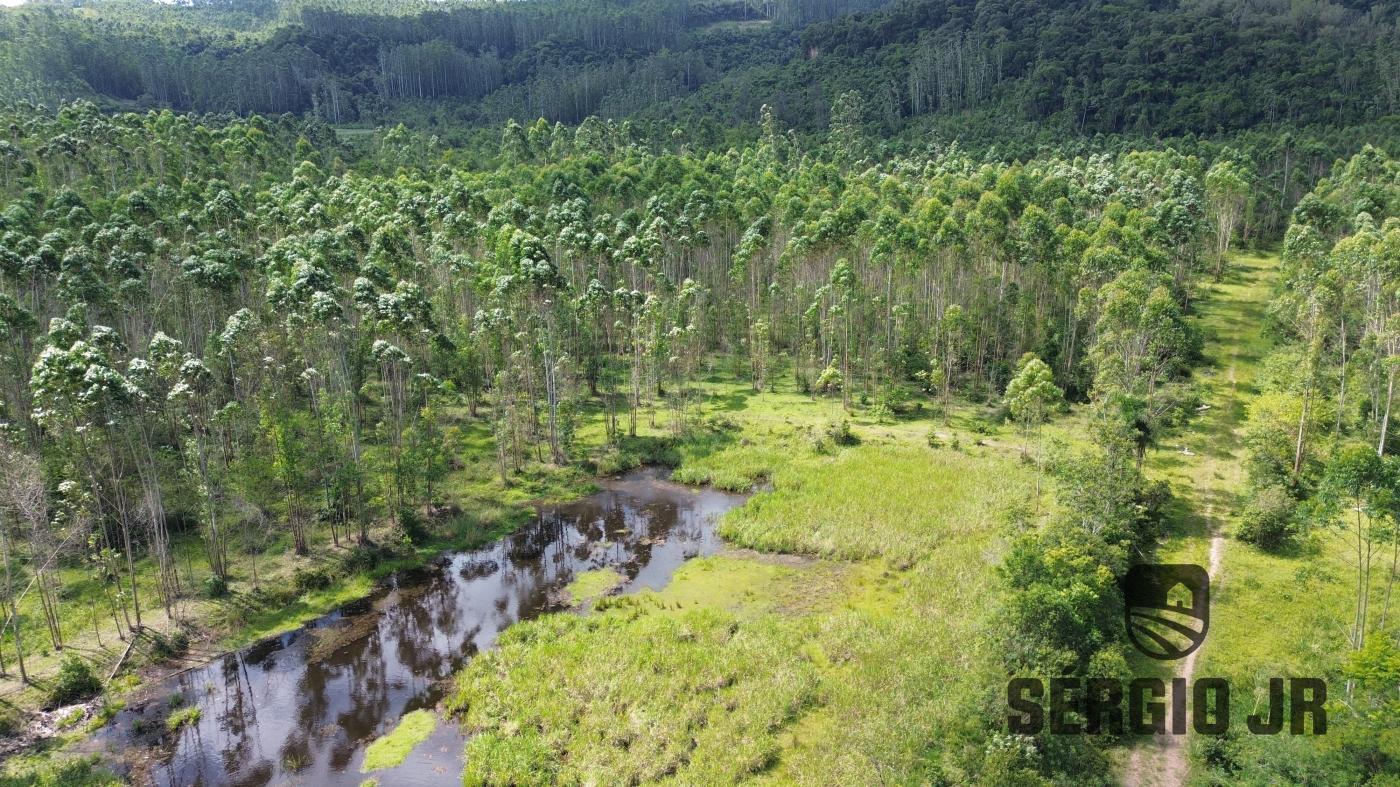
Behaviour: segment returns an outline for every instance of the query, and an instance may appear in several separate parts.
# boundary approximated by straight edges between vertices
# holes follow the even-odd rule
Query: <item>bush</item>
[[[883,406],[891,415],[903,412],[909,407],[911,395],[908,389],[901,385],[887,385],[880,391],[877,401],[877,406]]]
[[[427,524],[415,509],[404,508],[399,511],[399,527],[409,542],[415,545],[426,542],[430,536]]]
[[[342,561],[342,565],[347,572],[354,573],[359,573],[371,571],[380,563],[383,557],[382,551],[377,547],[365,544],[358,544],[352,548]]]
[[[1266,550],[1276,550],[1291,542],[1298,532],[1295,515],[1297,503],[1281,486],[1271,485],[1256,492],[1242,513],[1241,522],[1235,534],[1241,540]]]
[[[822,371],[817,380],[815,386],[817,392],[823,394],[831,394],[840,392],[844,385],[844,379],[841,371],[833,365],[828,367]]]
[[[217,599],[226,596],[228,592],[228,585],[225,579],[216,575],[211,575],[204,580],[203,587],[203,591],[206,597],[212,599]]]
[[[298,592],[302,593],[319,590],[323,590],[329,587],[332,581],[332,576],[327,568],[319,566],[308,567],[296,569],[293,576],[293,583]]]
[[[859,440],[852,431],[849,422],[844,420],[829,422],[825,428],[824,436],[836,445],[847,446],[858,444]]]
[[[87,663],[76,654],[70,653],[65,655],[48,696],[49,704],[53,706],[62,706],[86,699],[101,692],[101,684]]]
[[[185,652],[189,646],[189,638],[187,633],[182,630],[178,630],[172,634],[166,636],[152,630],[150,634],[153,645],[153,653],[158,659],[165,660]]]

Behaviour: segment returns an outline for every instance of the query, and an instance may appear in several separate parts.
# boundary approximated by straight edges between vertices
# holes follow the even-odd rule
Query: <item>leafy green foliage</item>
[[[1284,489],[1278,486],[1269,486],[1256,492],[1246,506],[1241,516],[1241,521],[1234,533],[1238,539],[1268,550],[1277,550],[1291,543],[1298,532],[1297,515],[1297,501]]]

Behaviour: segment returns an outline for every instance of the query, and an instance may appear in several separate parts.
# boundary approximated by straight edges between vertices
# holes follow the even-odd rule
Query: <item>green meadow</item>
[[[726,782],[746,778],[777,782],[857,783],[878,772],[900,778],[957,779],[962,727],[979,721],[1002,679],[993,630],[999,593],[995,565],[1013,526],[1006,513],[1031,505],[1034,470],[1008,442],[993,448],[965,435],[961,448],[929,446],[929,412],[881,421],[790,390],[757,394],[710,381],[711,400],[726,426],[744,439],[682,446],[676,478],[740,488],[764,480],[770,485],[723,519],[720,529],[731,549],[684,565],[664,591],[599,599],[591,615],[556,614],[509,628],[498,647],[469,664],[447,704],[475,733],[468,745],[466,784],[534,783],[525,774],[542,773],[540,783]]]

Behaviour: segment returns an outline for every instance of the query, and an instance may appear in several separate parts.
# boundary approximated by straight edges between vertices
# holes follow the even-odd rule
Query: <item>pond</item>
[[[450,677],[476,653],[491,646],[507,625],[561,608],[561,591],[579,572],[612,566],[626,578],[621,592],[663,587],[684,560],[716,552],[722,545],[715,531],[719,515],[743,502],[745,496],[674,484],[650,468],[602,483],[599,493],[572,503],[539,507],[535,520],[487,548],[449,554],[427,569],[394,577],[372,596],[323,617],[298,630],[259,643],[173,677],[146,692],[149,701],[122,711],[94,740],[107,756],[137,778],[161,785],[358,785],[367,777],[359,771],[366,746],[411,710],[434,707],[451,685]],[[463,734],[445,721],[400,767],[374,773],[381,785],[457,783],[462,767]],[[172,734],[164,729],[174,695],[201,709],[199,720]]]

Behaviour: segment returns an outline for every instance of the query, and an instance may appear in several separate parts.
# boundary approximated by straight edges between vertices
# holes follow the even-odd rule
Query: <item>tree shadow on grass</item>
[[[706,403],[708,409],[716,411],[729,412],[737,412],[748,408],[748,399],[753,395],[751,391],[740,389],[721,394],[715,393],[710,395]]]

